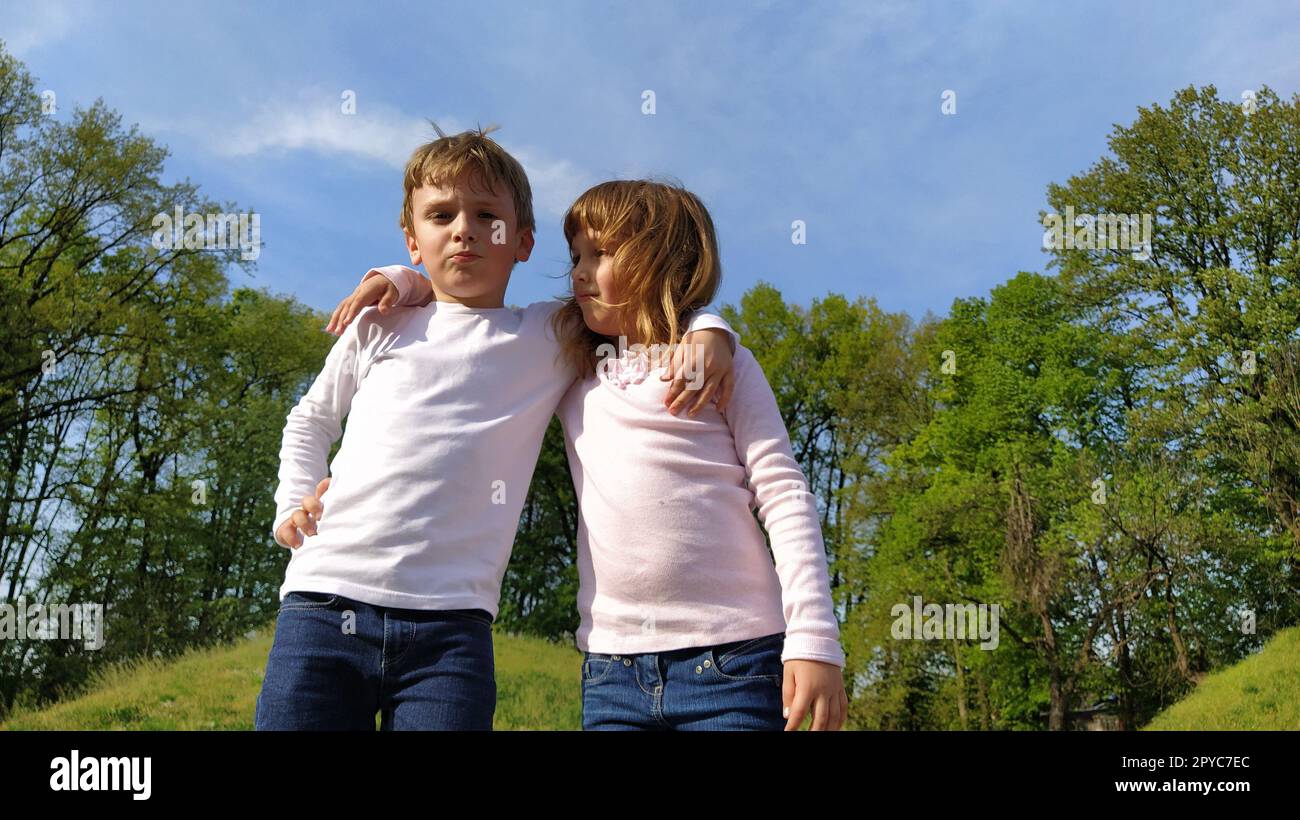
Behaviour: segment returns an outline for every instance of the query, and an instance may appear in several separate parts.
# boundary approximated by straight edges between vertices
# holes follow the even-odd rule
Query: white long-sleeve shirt
[[[368,307],[347,327],[330,352],[320,376],[289,415],[284,429],[273,533],[328,474],[331,478],[315,534],[292,552],[280,597],[294,590],[334,593],[376,605],[415,609],[479,608],[497,614],[501,583],[546,427],[572,377],[571,368],[555,360],[556,346],[546,324],[556,305],[541,302],[522,309],[483,309],[435,301],[424,307],[395,307],[385,315]],[[339,438],[344,417],[348,426],[336,457],[326,468],[330,446]]]

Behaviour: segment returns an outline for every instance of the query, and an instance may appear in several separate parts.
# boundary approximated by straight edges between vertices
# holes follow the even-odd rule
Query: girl
[[[583,729],[797,729],[810,713],[812,730],[841,728],[848,708],[841,675],[844,661],[831,601],[819,516],[791,447],[771,389],[751,352],[736,345],[734,386],[712,407],[703,393],[692,414],[678,417],[664,408],[668,385],[658,377],[683,334],[687,318],[713,300],[721,277],[712,218],[696,196],[680,187],[648,181],[608,181],[581,195],[564,217],[564,233],[571,252],[572,295],[551,319],[562,350],[581,375],[558,407],[580,510],[577,541],[581,624],[575,639],[582,652]],[[397,291],[389,290],[384,302],[418,303],[429,289],[413,270]],[[375,286],[352,297],[353,306],[374,303],[385,288]],[[771,551],[752,513],[754,508],[771,538]]]
[[[737,345],[732,400],[682,419],[662,411],[663,381],[647,377],[660,368],[682,333],[685,318],[713,300],[721,277],[713,222],[699,198],[681,188],[651,181],[611,181],[590,188],[567,211],[563,229],[571,251],[573,296],[553,319],[562,348],[583,375],[562,400],[559,411],[580,506],[578,545],[581,626],[576,639],[583,652],[583,728],[797,728],[810,708],[813,729],[840,728],[848,707],[842,681],[843,654],[831,602],[819,516],[791,447],[774,396],[751,352]],[[755,507],[771,539],[771,554],[750,509]]]

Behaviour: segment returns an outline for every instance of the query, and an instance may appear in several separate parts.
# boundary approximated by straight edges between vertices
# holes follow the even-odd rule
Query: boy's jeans
[[[782,730],[785,726],[782,698],[784,632],[749,640],[659,653],[628,655],[585,653],[582,672],[583,730]]]
[[[414,610],[375,606],[330,593],[289,592],[282,601],[262,689],[257,700],[255,724],[257,730],[374,730],[376,710],[381,712],[381,729],[490,730],[496,702],[491,617],[485,610]]]

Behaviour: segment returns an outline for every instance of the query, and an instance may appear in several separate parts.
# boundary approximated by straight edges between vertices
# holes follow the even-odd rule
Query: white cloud
[[[596,182],[593,175],[578,168],[567,160],[549,158],[536,149],[527,147],[517,148],[505,147],[520,161],[528,175],[533,194],[535,217],[540,224],[546,219],[558,220],[578,196]],[[538,224],[538,230],[545,231],[552,229],[555,225]]]
[[[1241,92],[1262,83],[1270,84],[1285,100],[1287,87],[1294,87],[1294,80],[1300,61],[1296,53],[1293,19],[1295,12],[1294,8],[1279,7],[1248,14],[1232,6],[1226,6],[1201,19],[1202,26],[1197,39],[1199,48],[1186,49],[1181,55],[1185,76],[1191,78],[1190,84],[1201,85],[1212,81],[1217,84],[1220,97],[1239,101]]]
[[[170,123],[171,127],[203,136],[212,151],[222,156],[246,157],[279,151],[311,151],[330,156],[345,156],[378,163],[401,171],[414,148],[436,136],[430,121],[387,106],[370,104],[362,97],[358,97],[354,114],[343,114],[340,92],[316,91],[300,93],[295,99],[264,105],[248,119],[230,129],[195,124]],[[592,176],[565,159],[552,157],[540,149],[503,140],[503,145],[523,164],[533,189],[535,214],[539,220],[558,219],[577,196],[592,183]],[[465,130],[466,126],[450,116],[436,119],[443,132],[450,134]]]
[[[211,147],[217,153],[227,156],[250,156],[266,152],[308,150],[326,154],[341,154],[378,162],[399,169],[403,168],[413,148],[434,136],[432,126],[425,120],[382,106],[369,105],[363,97],[356,101],[356,114],[343,114],[344,101],[340,92],[304,92],[297,99],[264,104],[253,116],[230,131],[214,133]],[[456,130],[456,124],[449,120],[438,124],[446,131]]]
[[[6,8],[3,13],[5,24],[2,38],[9,52],[21,58],[36,49],[50,45],[64,38],[73,30],[75,22],[85,20],[90,11],[82,4],[72,4],[60,2],[45,2]]]

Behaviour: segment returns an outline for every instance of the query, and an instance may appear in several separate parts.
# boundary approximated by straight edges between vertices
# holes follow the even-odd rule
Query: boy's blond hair
[[[404,173],[404,199],[399,224],[405,231],[413,235],[412,197],[414,190],[424,185],[448,185],[468,171],[473,184],[482,184],[495,195],[498,184],[507,186],[512,196],[519,231],[535,229],[530,186],[525,171],[518,161],[487,135],[497,127],[491,126],[440,138],[420,146],[412,154],[406,165]]]
[[[564,215],[564,234],[570,246],[579,232],[592,231],[600,242],[620,243],[614,254],[615,280],[623,301],[610,307],[618,310],[644,345],[677,346],[692,314],[712,301],[720,284],[721,272],[715,227],[706,207],[696,195],[678,185],[645,180],[616,180],[598,184],[581,195]],[[551,318],[563,356],[585,375],[596,371],[599,346],[609,340],[588,328],[578,302],[572,297]]]

